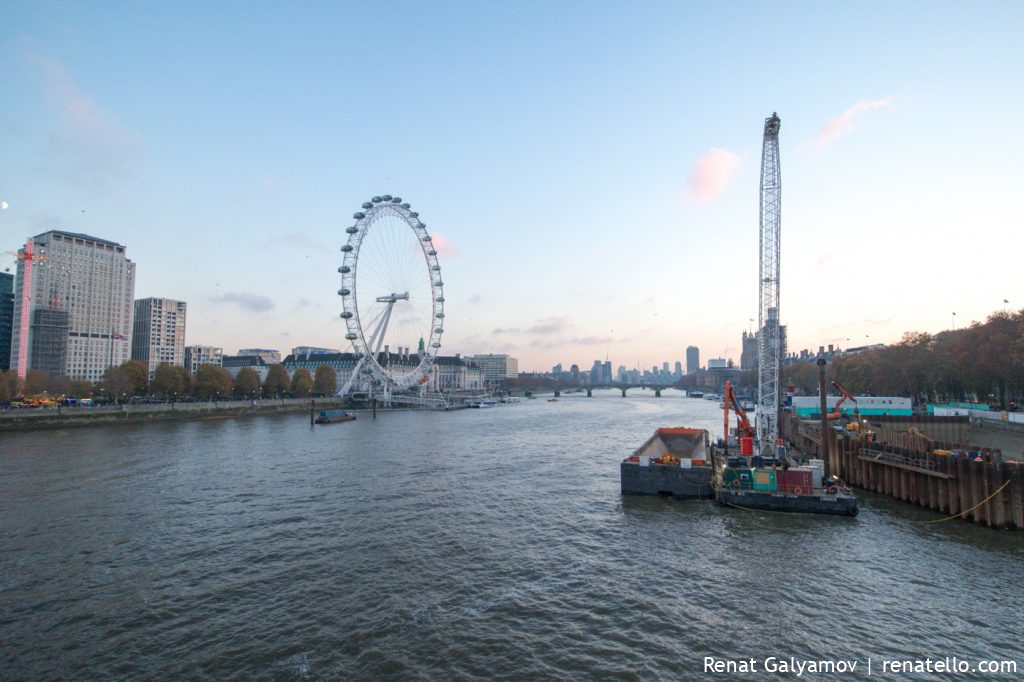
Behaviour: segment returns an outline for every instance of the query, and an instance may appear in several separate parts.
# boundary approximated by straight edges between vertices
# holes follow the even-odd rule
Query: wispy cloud
[[[50,133],[49,151],[61,173],[74,182],[88,186],[100,181],[120,179],[127,175],[133,162],[143,154],[144,140],[139,134],[116,125],[98,103],[90,96],[80,91],[71,75],[58,60],[33,53],[29,56],[41,69],[43,83],[49,104],[57,111],[59,118],[58,127]]]
[[[450,258],[458,256],[459,252],[457,248],[453,245],[442,235],[438,233],[433,233],[431,237],[434,248],[440,256]]]
[[[274,308],[274,304],[272,300],[265,296],[257,294],[245,292],[226,292],[226,293],[209,297],[210,301],[216,303],[231,303],[235,304],[244,310],[255,312],[265,312]]]
[[[494,329],[492,333],[497,335],[504,334],[512,334],[520,332],[519,328],[503,328],[499,327],[499,328]]]
[[[613,343],[613,339],[609,337],[585,336],[587,337],[578,337],[571,339],[568,343],[572,345],[582,345],[586,346],[597,345],[609,345]]]
[[[482,303],[482,299],[480,294],[474,294],[468,298],[467,302],[474,305]]]
[[[688,196],[691,201],[697,203],[705,203],[715,200],[724,190],[733,174],[741,164],[741,158],[733,152],[725,149],[714,148],[698,159],[691,170],[688,187]]]
[[[556,316],[539,320],[536,324],[528,329],[527,332],[533,334],[547,335],[559,333],[569,328],[570,324],[570,319],[566,316]]]
[[[854,126],[857,120],[868,111],[888,107],[891,101],[890,96],[881,99],[871,100],[860,100],[840,115],[830,120],[822,127],[817,136],[817,142],[819,149],[823,149],[835,139],[849,132]]]

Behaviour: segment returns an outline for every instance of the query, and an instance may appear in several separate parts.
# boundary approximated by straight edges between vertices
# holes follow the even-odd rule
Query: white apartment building
[[[184,366],[193,376],[201,366],[209,364],[223,366],[223,348],[208,346],[194,345],[184,347]]]
[[[29,369],[95,382],[100,381],[109,367],[119,365],[130,358],[130,337],[132,332],[135,264],[126,258],[124,246],[88,235],[54,230],[32,237],[20,251],[15,284],[14,323],[12,338],[11,365],[22,378]]]
[[[485,354],[481,355],[468,356],[466,360],[477,365],[483,373],[485,380],[488,382],[500,381],[507,378],[518,378],[518,360],[506,354]]]
[[[154,378],[156,367],[162,363],[178,366],[184,366],[184,347],[186,323],[186,302],[160,298],[147,298],[134,301],[134,319],[132,341],[132,359],[140,361],[147,365],[150,379]]]

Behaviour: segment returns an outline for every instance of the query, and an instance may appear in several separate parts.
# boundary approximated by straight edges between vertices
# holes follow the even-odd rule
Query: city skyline
[[[162,297],[189,302],[186,344],[230,348],[310,345],[346,349],[337,294],[341,244],[352,213],[374,193],[399,193],[420,212],[435,238],[448,298],[443,354],[511,353],[524,371],[544,371],[572,357],[583,368],[607,354],[628,368],[655,366],[693,344],[706,357],[740,358],[741,335],[757,312],[757,181],[762,119],[777,110],[782,120],[782,321],[789,329],[791,349],[894,343],[907,331],[937,332],[1022,305],[1024,287],[1012,278],[1019,213],[1013,197],[1023,178],[1017,159],[1024,146],[1014,118],[1021,100],[1015,72],[1024,55],[1013,30],[1024,11],[1013,3],[907,3],[874,11],[796,3],[771,10],[750,4],[740,12],[693,4],[649,3],[641,13],[621,5],[527,4],[504,8],[461,4],[304,7],[300,10],[226,3],[185,10],[35,3],[7,6],[0,32],[0,83],[9,104],[0,114],[0,141],[6,152],[0,182],[0,252],[15,251],[30,237],[56,228],[121,243],[137,267],[135,299]],[[764,68],[760,39],[774,43],[770,68]]]

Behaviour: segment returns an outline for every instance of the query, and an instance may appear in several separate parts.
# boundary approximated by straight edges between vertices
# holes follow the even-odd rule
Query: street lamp
[[[952,330],[955,331],[956,312],[952,312]]]

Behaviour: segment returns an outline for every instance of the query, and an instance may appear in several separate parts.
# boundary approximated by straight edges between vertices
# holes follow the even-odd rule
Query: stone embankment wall
[[[74,427],[122,423],[142,423],[160,420],[185,420],[211,418],[227,418],[284,413],[309,412],[311,408],[310,399],[265,399],[256,401],[244,400],[227,400],[200,402],[183,402],[159,404],[132,404],[86,407],[65,407],[27,408],[0,410],[0,431]],[[348,400],[328,398],[315,400],[312,409],[316,411],[350,407]]]

